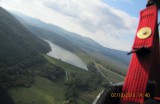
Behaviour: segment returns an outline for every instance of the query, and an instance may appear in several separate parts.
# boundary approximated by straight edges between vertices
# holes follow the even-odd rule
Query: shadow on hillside
[[[8,90],[6,90],[0,86],[0,104],[15,104],[9,95],[7,91]]]

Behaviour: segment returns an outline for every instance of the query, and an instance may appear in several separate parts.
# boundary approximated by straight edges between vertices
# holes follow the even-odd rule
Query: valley
[[[126,73],[129,58],[124,51],[115,50],[104,47],[92,40],[86,37],[83,37],[77,34],[69,32],[58,27],[53,25],[44,23],[36,19],[30,17],[24,16],[19,17],[11,14],[2,8],[0,6],[0,73],[0,86],[7,90],[9,94],[15,103],[16,104],[91,104],[95,99],[100,92],[101,92],[111,84],[123,81]]]

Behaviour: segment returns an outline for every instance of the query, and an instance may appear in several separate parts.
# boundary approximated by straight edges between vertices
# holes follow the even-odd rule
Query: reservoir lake
[[[74,53],[67,50],[55,44],[54,43],[47,40],[44,40],[49,43],[50,46],[52,51],[51,51],[46,55],[48,55],[57,59],[61,59],[60,60],[73,65],[79,67],[83,69],[88,70],[88,69],[85,63],[75,54]]]

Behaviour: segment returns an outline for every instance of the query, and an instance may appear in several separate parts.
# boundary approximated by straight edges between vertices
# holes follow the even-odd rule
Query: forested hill
[[[5,10],[4,9],[0,7],[0,67],[5,66],[11,66],[29,57],[30,56],[37,55],[40,53],[46,53],[51,50],[49,46],[48,43],[47,43],[41,39],[35,36],[29,31],[13,16]]]
[[[109,85],[108,81],[103,78],[98,72],[93,61],[91,64],[87,65],[89,70],[87,71],[72,65],[66,63],[56,59],[50,57],[44,54],[51,50],[48,43],[37,37],[33,33],[28,30],[16,19],[12,15],[2,8],[0,6],[0,89],[2,88],[7,90],[9,95],[13,100],[17,104],[91,104],[99,92],[104,87]],[[0,98],[0,104],[4,104],[1,99],[5,98],[6,97]]]

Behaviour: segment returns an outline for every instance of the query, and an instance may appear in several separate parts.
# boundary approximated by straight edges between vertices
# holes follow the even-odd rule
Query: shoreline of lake
[[[79,67],[83,69],[88,70],[87,65],[75,54],[74,53],[67,50],[57,45],[52,42],[49,41],[45,39],[46,42],[48,42],[51,48],[51,51],[48,53],[46,54],[57,59],[61,59],[60,60],[73,65]]]

